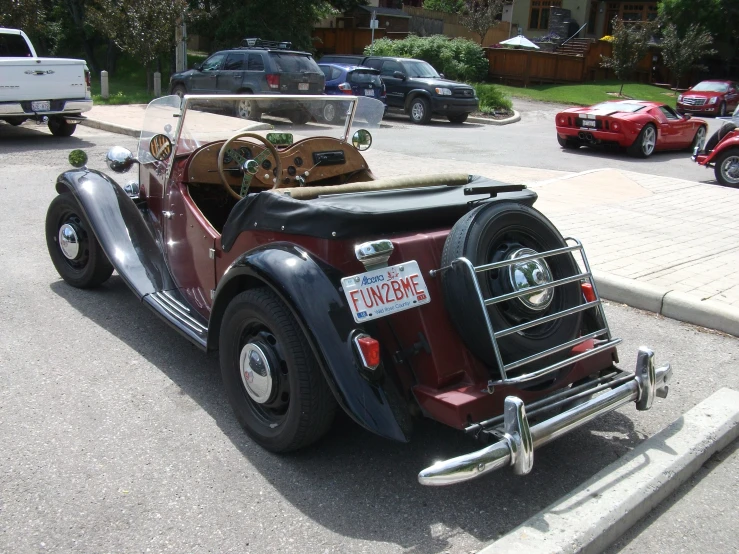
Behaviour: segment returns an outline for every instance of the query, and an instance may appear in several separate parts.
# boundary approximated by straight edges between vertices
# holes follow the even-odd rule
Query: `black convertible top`
[[[510,188],[511,184],[471,175],[469,184],[458,186],[439,186],[329,195],[307,200],[300,200],[271,192],[262,192],[251,194],[240,200],[232,210],[224,226],[221,240],[224,251],[228,252],[241,232],[248,230],[265,230],[330,239],[343,239],[360,237],[373,232],[387,234],[450,227],[467,212],[483,202],[511,200],[532,206],[538,196],[534,191],[526,189],[510,192],[502,192],[491,200],[489,188]],[[487,189],[483,192],[465,195],[464,189]]]

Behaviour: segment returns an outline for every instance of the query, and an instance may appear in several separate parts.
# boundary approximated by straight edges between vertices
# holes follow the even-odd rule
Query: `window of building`
[[[531,3],[529,21],[529,29],[538,30],[547,30],[549,25],[550,11],[550,7],[561,7],[563,1],[559,0],[532,0]]]

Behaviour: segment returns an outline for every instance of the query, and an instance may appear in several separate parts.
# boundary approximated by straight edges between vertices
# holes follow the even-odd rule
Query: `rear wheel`
[[[568,138],[562,138],[558,133],[557,138],[558,142],[561,147],[567,149],[579,149],[581,145],[580,141],[576,139]]]
[[[484,205],[470,212],[455,224],[445,243],[441,263],[444,268],[457,258],[466,257],[474,266],[512,259],[567,246],[557,230],[542,214],[530,207],[512,202],[499,202]],[[486,299],[575,275],[579,272],[572,256],[567,254],[546,258],[541,258],[478,274],[477,278],[482,294]],[[456,272],[448,271],[442,273],[442,286],[446,307],[453,322],[469,349],[490,366],[497,365],[481,310],[465,309],[479,302],[472,296],[466,279]],[[492,305],[486,308],[492,327],[497,331],[540,318],[583,303],[579,283],[575,282]],[[500,338],[497,342],[504,362],[517,360],[574,339],[580,330],[581,314],[577,313]],[[545,361],[551,363],[557,356],[549,356]]]
[[[246,99],[240,99],[236,106],[236,115],[241,118],[260,122],[262,114],[254,100]],[[239,93],[242,94],[251,94],[249,91]]]
[[[310,121],[311,117],[309,113],[304,110],[300,109],[292,112],[289,116],[291,122],[296,125],[303,125]]]
[[[725,186],[739,187],[739,148],[733,148],[719,154],[715,162],[714,170],[717,181]]]
[[[53,136],[60,136],[67,137],[72,135],[76,131],[77,124],[69,123],[65,119],[56,117],[51,117],[48,122],[48,127],[51,132]]]
[[[61,277],[70,285],[79,288],[93,288],[105,282],[112,274],[113,268],[95,237],[89,224],[72,193],[63,193],[53,199],[47,212],[45,228],[47,246],[51,260]]]
[[[322,110],[322,116],[325,122],[331,124],[337,122],[340,118],[338,113],[337,104],[336,102],[327,102],[324,106]]]
[[[460,124],[465,122],[468,118],[469,114],[465,113],[463,114],[448,115],[447,117],[450,122],[454,124]]]
[[[644,127],[632,145],[628,149],[629,154],[636,157],[647,158],[655,151],[657,139],[657,132],[655,126],[651,123],[644,126]]]
[[[19,126],[27,119],[23,117],[9,117],[11,118],[6,118],[5,121],[9,124],[13,126]]]
[[[238,420],[250,436],[263,447],[274,452],[285,452],[301,448],[317,440],[327,432],[333,420],[336,403],[300,327],[288,308],[275,293],[265,287],[242,292],[231,301],[224,315],[219,338],[221,374],[228,398]]]
[[[428,101],[422,97],[416,97],[411,102],[409,109],[409,116],[412,123],[419,124],[427,124],[431,118],[430,106]]]

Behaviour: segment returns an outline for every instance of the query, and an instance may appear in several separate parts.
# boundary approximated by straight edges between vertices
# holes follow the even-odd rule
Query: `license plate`
[[[341,283],[354,319],[358,323],[383,317],[429,303],[430,299],[426,285],[416,261],[410,261],[405,263],[371,271],[342,279]]]
[[[596,121],[594,120],[582,120],[581,122],[581,126],[586,127],[590,127],[595,128],[596,126]]]
[[[32,111],[37,112],[50,111],[50,101],[32,101],[31,105]]]
[[[309,83],[299,83],[298,85],[298,89],[301,91],[305,91],[309,90]]]
[[[370,96],[374,97],[375,96],[374,89],[365,89],[364,91],[364,95],[366,96]]]

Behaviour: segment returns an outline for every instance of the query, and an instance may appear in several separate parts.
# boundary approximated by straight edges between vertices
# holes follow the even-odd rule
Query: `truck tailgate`
[[[85,66],[83,60],[51,58],[12,58],[8,59],[0,59],[0,102],[11,102],[37,100],[77,99],[85,98],[87,93],[85,78]]]

